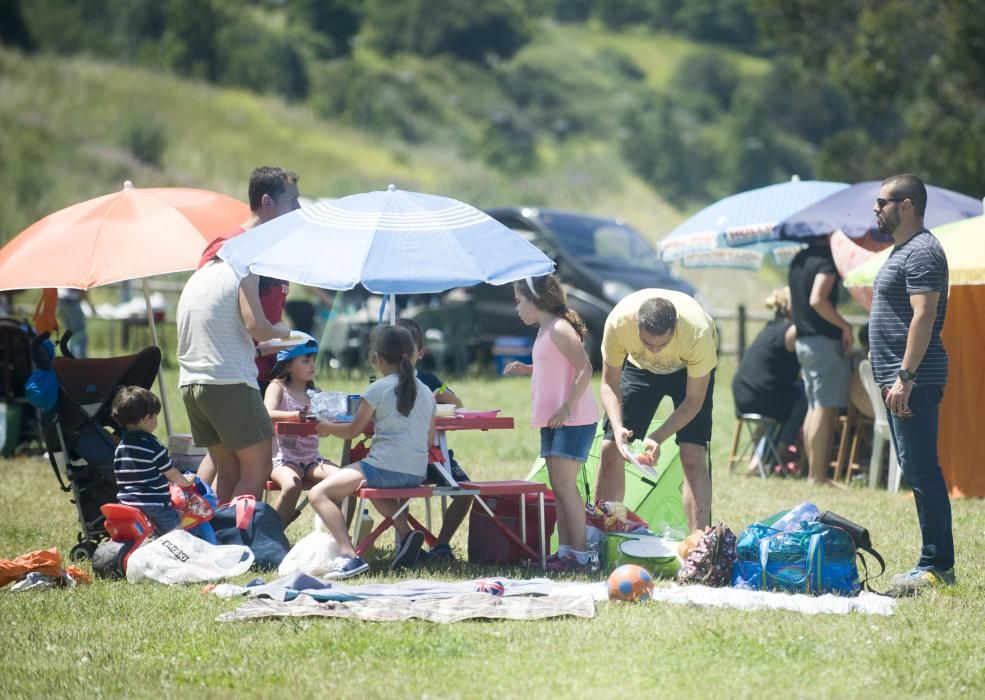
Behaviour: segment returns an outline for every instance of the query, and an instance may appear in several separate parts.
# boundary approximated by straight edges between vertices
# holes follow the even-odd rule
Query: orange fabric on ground
[[[62,571],[60,555],[55,547],[51,549],[34,551],[20,556],[13,560],[5,559],[0,559],[0,587],[17,580],[29,573],[35,571],[54,577],[61,577]]]
[[[939,454],[944,475],[952,497],[985,497],[985,437],[982,399],[985,395],[985,360],[982,353],[985,335],[985,285],[964,285],[950,287],[946,322],[941,335],[949,358],[949,374],[940,413]]]

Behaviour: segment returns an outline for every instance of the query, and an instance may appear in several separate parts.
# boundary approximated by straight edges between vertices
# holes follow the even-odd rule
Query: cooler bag
[[[260,569],[276,569],[280,564],[290,549],[281,519],[272,506],[258,501],[252,496],[245,495],[234,498],[230,503],[215,510],[211,523],[219,543],[225,545],[244,545],[254,553],[254,565]]]
[[[634,564],[643,567],[655,578],[674,578],[677,574],[681,563],[677,555],[677,542],[660,537],[622,533],[606,533],[603,546],[604,570],[607,574],[624,564]]]
[[[526,561],[530,558],[494,524],[489,516],[480,506],[473,504],[470,514],[468,540],[468,562],[480,564],[512,564]],[[538,517],[538,503],[536,497],[527,497],[526,502],[526,538],[520,532],[519,502],[517,495],[504,497],[488,497],[484,499],[490,509],[502,523],[519,536],[535,551],[539,551]],[[549,492],[544,495],[544,518],[546,534],[545,548],[549,548],[556,522],[556,510],[553,495]]]

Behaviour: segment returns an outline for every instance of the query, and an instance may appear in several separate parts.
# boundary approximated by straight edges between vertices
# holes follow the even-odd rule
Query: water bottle
[[[808,502],[803,502],[795,507],[773,524],[772,527],[780,532],[798,530],[801,522],[812,522],[817,519],[820,513],[818,508],[815,504]]]
[[[372,517],[369,513],[368,509],[363,509],[363,510],[359,517],[359,521],[357,529],[356,544],[362,541],[372,533],[374,526],[374,521]]]

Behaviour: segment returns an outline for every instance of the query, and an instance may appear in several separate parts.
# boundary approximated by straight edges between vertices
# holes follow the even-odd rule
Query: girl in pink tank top
[[[281,435],[276,433],[272,445],[272,468],[271,479],[279,485],[280,491],[274,506],[286,526],[293,520],[296,506],[305,482],[318,482],[339,468],[319,454],[319,439],[317,435]],[[317,342],[309,336],[306,342],[278,352],[264,397],[264,403],[272,422],[305,421],[309,407],[308,389],[316,389],[313,380],[316,372]]]
[[[557,502],[558,550],[548,558],[548,569],[567,571],[584,570],[588,565],[584,501],[577,488],[577,476],[585,461],[595,436],[598,412],[591,390],[592,367],[581,342],[587,329],[578,314],[566,306],[566,296],[557,275],[551,275],[515,282],[514,289],[518,315],[525,324],[539,326],[532,354],[532,364],[510,362],[503,373],[531,376],[532,422],[541,432],[541,455],[546,461],[551,484]]]

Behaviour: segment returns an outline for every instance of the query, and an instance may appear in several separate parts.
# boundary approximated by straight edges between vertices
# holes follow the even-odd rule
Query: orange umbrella
[[[0,250],[0,290],[33,288],[66,287],[83,289],[151,276],[195,269],[208,242],[246,220],[250,213],[248,206],[228,196],[204,190],[185,188],[159,188],[137,189],[128,180],[121,191],[76,204],[49,215],[27,228]],[[158,344],[147,282],[143,279],[143,289],[154,345]],[[166,427],[170,435],[171,428],[163,381],[159,375]]]
[[[122,191],[82,202],[49,215],[27,228],[0,250],[0,290],[48,287],[69,287],[82,289],[150,276],[195,269],[207,243],[246,220],[250,213],[248,206],[228,196],[208,191],[185,188],[159,188],[137,189],[128,180]]]

